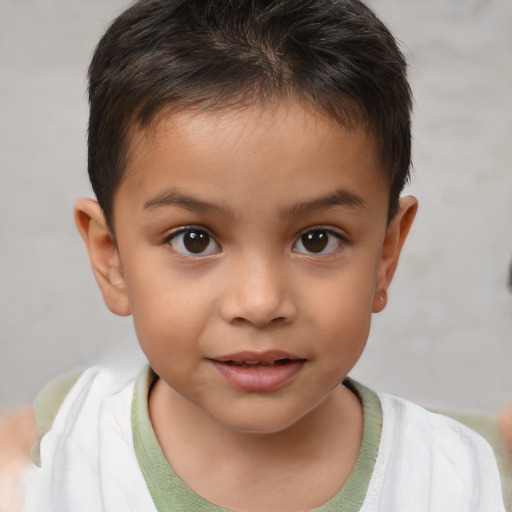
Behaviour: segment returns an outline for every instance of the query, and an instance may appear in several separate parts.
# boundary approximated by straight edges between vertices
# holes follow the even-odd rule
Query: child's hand
[[[32,408],[25,407],[0,418],[0,512],[17,512],[21,510],[21,496],[20,487],[24,471],[30,464],[29,450],[34,440],[36,429],[35,419]]]

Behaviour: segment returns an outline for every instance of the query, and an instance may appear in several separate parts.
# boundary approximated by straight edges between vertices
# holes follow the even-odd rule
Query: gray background
[[[435,407],[492,412],[512,396],[512,300],[505,287],[508,265],[512,255],[512,1],[504,0],[374,0],[369,3],[399,37],[410,64],[410,74],[416,100],[414,123],[414,176],[409,191],[420,199],[420,211],[391,289],[389,307],[375,318],[367,350],[352,375],[370,385]],[[0,403],[5,409],[31,400],[38,387],[58,373],[89,364],[127,362],[133,370],[143,362],[129,319],[116,318],[104,307],[72,220],[72,206],[77,197],[91,194],[86,175],[86,69],[94,47],[108,22],[129,3],[121,0],[0,0],[0,241]]]

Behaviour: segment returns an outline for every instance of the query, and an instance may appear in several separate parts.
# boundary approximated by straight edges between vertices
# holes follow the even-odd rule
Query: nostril
[[[231,321],[232,325],[252,325],[258,328],[264,328],[270,326],[278,326],[286,322],[286,318],[281,316],[280,317],[272,318],[269,320],[259,320],[256,318],[247,318],[239,316],[235,318]]]

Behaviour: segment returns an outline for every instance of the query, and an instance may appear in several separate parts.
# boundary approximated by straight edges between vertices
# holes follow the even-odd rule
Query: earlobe
[[[115,242],[107,226],[102,209],[96,201],[86,198],[82,198],[77,201],[74,209],[75,221],[79,232],[87,248],[92,268],[106,305],[114,313],[121,316],[126,316],[130,314],[130,307],[126,290],[125,281],[121,262]]]
[[[377,313],[383,310],[387,303],[387,290],[391,282],[394,275],[402,248],[414,220],[418,206],[418,200],[410,195],[401,199],[398,212],[388,225],[382,249],[377,275],[377,279],[373,301],[372,312]]]
[[[373,302],[372,312],[375,313],[381,312],[386,307],[387,303],[387,291],[385,290],[380,290],[380,289],[375,292]]]

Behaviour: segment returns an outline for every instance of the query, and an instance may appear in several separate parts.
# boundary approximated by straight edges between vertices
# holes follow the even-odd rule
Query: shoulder
[[[430,453],[432,458],[449,457],[452,463],[462,459],[465,463],[475,458],[495,464],[492,450],[488,442],[481,436],[465,425],[447,416],[429,411],[422,407],[407,400],[388,394],[379,394],[383,413],[383,434],[399,435],[400,442],[394,447],[407,451],[411,445],[415,449],[422,447]]]
[[[148,491],[138,463],[133,444],[132,416],[135,376],[129,371],[93,367],[74,377],[69,376],[52,383],[42,391],[37,401],[51,405],[42,411],[46,427],[37,446],[40,456],[40,467],[32,467],[24,481],[26,511],[48,512],[58,510],[153,510]]]
[[[448,417],[431,412],[409,401],[387,394],[379,394],[383,416],[381,440],[377,464],[380,470],[393,477],[394,484],[403,491],[406,483],[408,488],[405,494],[413,501],[422,495],[422,501],[432,504],[430,510],[466,510],[470,511],[503,510],[499,474],[492,449],[485,439],[464,425]]]
[[[29,453],[36,465],[40,465],[40,443],[42,438],[51,428],[54,420],[65,398],[76,382],[85,371],[81,370],[64,375],[51,381],[43,387],[36,397],[33,406],[37,429],[36,438]]]
[[[124,387],[129,379],[121,372],[106,368],[98,367],[91,368],[66,374],[51,381],[41,389],[34,402],[34,411],[37,427],[36,439],[31,449],[30,454],[33,461],[39,466],[41,465],[40,449],[42,440],[55,425],[57,418],[61,419],[59,423],[65,422],[67,418],[72,417],[76,418],[79,410],[86,408],[99,407],[106,396],[117,393]]]

